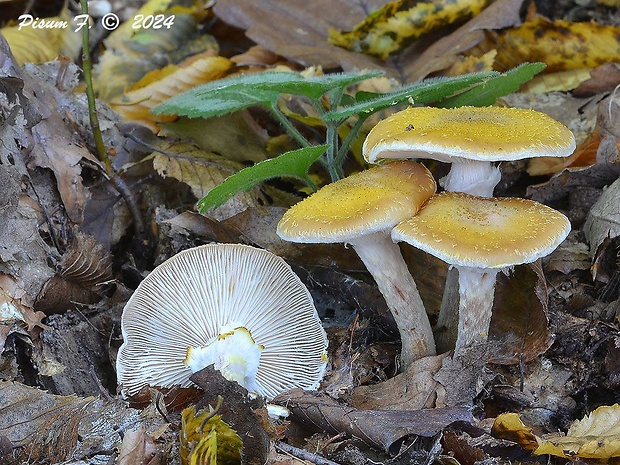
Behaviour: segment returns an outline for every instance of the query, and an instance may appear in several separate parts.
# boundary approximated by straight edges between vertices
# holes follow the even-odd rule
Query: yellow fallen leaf
[[[538,75],[520,87],[520,92],[529,93],[535,93],[540,94],[555,91],[561,91],[568,92],[578,87],[583,82],[591,78],[591,69],[569,69],[571,70],[559,71],[554,73]]]
[[[581,458],[607,459],[613,457],[620,457],[620,405],[616,404],[612,406],[601,406],[582,419],[574,422],[569,429],[565,437],[555,438],[541,441],[540,446],[534,451],[535,455],[549,454],[566,458],[577,456]]]
[[[527,450],[535,450],[538,446],[538,439],[532,432],[531,428],[527,427],[521,420],[518,414],[514,413],[504,413],[497,416],[492,428],[491,435],[496,438],[505,439],[517,443]]]
[[[620,27],[603,25],[592,22],[573,23],[563,20],[549,21],[543,18],[538,18],[524,23],[518,27],[509,29],[500,34],[495,45],[499,53],[496,59],[496,64],[500,70],[508,69],[524,62],[543,62],[547,64],[546,72],[552,72],[571,69],[591,68],[607,62],[616,62],[620,53]]]
[[[65,9],[59,16],[44,18],[45,23],[37,23],[44,27],[32,27],[39,18],[33,18],[33,23],[5,27],[0,30],[7,41],[15,58],[20,65],[27,63],[41,63],[54,60],[58,55],[65,55],[75,59],[81,46],[81,33],[76,31],[77,25],[70,18]]]
[[[197,415],[194,404],[182,411],[182,424],[180,434],[180,453],[182,465],[195,465],[240,464],[242,459],[241,452],[243,448],[243,442],[239,436],[220,416],[209,410],[204,410]]]
[[[547,454],[565,458],[579,457],[604,460],[614,457],[620,457],[620,405],[615,404],[611,406],[601,406],[582,419],[574,421],[566,435],[559,437],[544,437],[535,436],[530,429],[523,424],[517,414],[513,413],[502,414],[497,417],[492,429],[492,435],[498,438],[507,439],[519,443],[524,449],[531,450],[535,456]]]
[[[417,3],[413,7],[405,9],[409,3],[404,0],[398,0],[389,3],[382,8],[374,12],[349,32],[343,32],[332,29],[329,34],[329,41],[338,46],[357,52],[362,52],[377,56],[384,60],[390,55],[422,36],[445,27],[451,24],[462,23],[481,12],[491,2],[487,0],[435,0]]]
[[[169,117],[152,115],[150,112],[151,108],[175,95],[198,85],[223,77],[232,65],[231,61],[226,58],[218,56],[208,56],[183,63],[177,66],[170,65],[162,70],[157,70],[148,74],[138,83],[140,87],[125,93],[120,97],[115,99],[110,103],[113,109],[119,113],[125,121],[139,122],[155,130],[158,122],[175,120],[175,116]]]
[[[106,49],[93,71],[95,88],[100,98],[108,101],[119,96],[147,73],[174,61],[174,54],[181,48],[190,48],[199,23],[205,17],[204,0],[194,0],[191,7],[180,7],[172,4],[179,0],[150,0],[140,8],[132,18],[145,17],[159,13],[166,18],[173,18],[173,23],[170,27],[164,26],[160,29],[134,29],[134,20],[128,21],[112,32],[104,42]],[[217,55],[217,46],[213,39],[210,46],[203,46],[211,49],[212,55]],[[195,49],[191,54],[198,53]]]

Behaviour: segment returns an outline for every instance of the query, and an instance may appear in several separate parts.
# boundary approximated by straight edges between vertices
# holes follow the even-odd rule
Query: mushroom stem
[[[447,191],[462,192],[482,197],[492,197],[494,189],[501,179],[501,173],[498,167],[487,161],[476,161],[469,160],[461,162],[453,162],[449,173],[438,182]]]
[[[414,361],[423,357],[436,354],[435,344],[431,327],[425,308],[414,281],[402,256],[399,246],[393,242],[388,233],[382,232],[377,232],[354,239],[350,242],[368,270],[373,277],[393,316],[400,333],[402,347],[401,354],[401,362],[403,371]]]
[[[498,269],[494,268],[487,269],[471,267],[457,266],[459,277],[459,312],[458,335],[455,350],[455,355],[459,355],[464,348],[477,344],[485,342],[488,336],[494,298],[494,291]]]

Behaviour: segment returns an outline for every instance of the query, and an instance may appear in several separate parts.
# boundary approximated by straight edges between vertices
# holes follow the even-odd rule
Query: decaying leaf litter
[[[433,30],[432,20],[420,27],[427,35],[401,34],[395,48],[373,57],[366,46],[336,47],[328,38],[354,30],[373,10],[375,24],[401,8],[396,18],[421,18],[435,9],[398,2],[380,10],[387,2],[286,2],[230,0],[215,4],[158,2],[111,6],[124,19],[123,26],[106,38],[96,23],[91,35],[97,56],[94,78],[98,93],[98,114],[115,173],[128,185],[144,225],[109,181],[96,154],[79,70],[70,61],[79,59],[80,37],[44,29],[45,38],[3,28],[15,57],[2,45],[2,143],[0,150],[2,194],[1,311],[0,457],[8,463],[179,463],[191,454],[203,464],[219,455],[238,462],[237,434],[244,442],[243,461],[250,463],[296,461],[292,453],[319,464],[322,456],[337,463],[413,463],[535,460],[536,454],[551,454],[551,460],[611,460],[618,455],[619,316],[618,297],[618,122],[617,5],[612,2],[566,5],[497,0],[472,17],[458,14]],[[554,253],[542,261],[499,275],[488,343],[453,359],[445,348],[398,371],[398,334],[383,297],[353,252],[339,244],[292,244],[276,236],[276,226],[286,209],[309,193],[308,183],[289,178],[258,184],[205,214],[196,213],[195,202],[239,169],[299,147],[264,107],[253,106],[210,120],[165,116],[148,110],[196,85],[239,73],[294,70],[311,80],[333,71],[382,70],[386,76],[358,81],[346,94],[389,92],[428,76],[459,76],[472,71],[507,71],[525,62],[546,62],[547,69],[517,89],[498,90],[509,77],[488,77],[494,84],[451,98],[455,105],[489,95],[501,105],[541,110],[572,129],[578,147],[570,158],[504,162],[496,196],[527,197],[563,211],[572,222],[572,232]],[[290,418],[273,422],[260,399],[248,399],[243,388],[208,368],[192,376],[199,389],[150,389],[127,405],[118,393],[114,364],[121,341],[120,314],[127,299],[151,269],[182,250],[208,242],[241,243],[264,248],[285,259],[310,290],[329,337],[329,369],[317,393],[290,391],[272,401],[290,408]],[[405,245],[402,249],[433,322],[437,320],[447,274],[446,264]],[[277,94],[275,105],[314,146],[325,142],[325,117],[301,97]],[[359,150],[365,133],[392,109],[369,113],[342,167],[346,176],[366,168]],[[129,27],[139,7],[140,14],[175,13],[175,28],[135,32]],[[320,163],[309,163],[308,181],[319,187],[331,181]],[[356,125],[353,117],[336,129],[342,143]],[[191,404],[202,410],[202,418],[186,411],[182,424],[180,411]],[[446,166],[428,163],[437,180],[446,174]],[[60,50],[71,58],[40,65],[31,63],[55,59]],[[79,11],[72,9],[52,12],[68,18]],[[373,36],[357,37],[353,39],[367,43]]]

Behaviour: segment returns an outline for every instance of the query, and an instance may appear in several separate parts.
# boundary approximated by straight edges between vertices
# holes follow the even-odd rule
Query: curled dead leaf
[[[416,410],[360,410],[340,404],[331,398],[305,393],[301,390],[294,390],[276,397],[273,402],[287,407],[296,419],[333,434],[344,432],[350,435],[361,439],[368,444],[386,452],[397,450],[402,439],[409,435],[416,435],[424,437],[432,437],[452,423],[459,422],[471,423],[473,419],[470,410],[464,407],[452,407]]]
[[[92,236],[88,236],[81,233],[77,233],[69,248],[62,257],[58,265],[56,275],[46,282],[39,294],[35,303],[35,308],[47,314],[54,313],[60,313],[81,304],[92,304],[100,300],[106,284],[112,280],[112,257]]]

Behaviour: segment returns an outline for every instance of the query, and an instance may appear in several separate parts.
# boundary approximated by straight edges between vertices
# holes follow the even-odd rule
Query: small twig
[[[89,373],[91,377],[96,384],[99,390],[102,395],[108,402],[112,402],[114,400],[110,395],[108,391],[102,384],[100,380],[95,371],[95,369],[94,365],[90,364],[89,369]]]
[[[317,465],[341,465],[337,463],[313,453],[307,451],[290,445],[280,441],[275,444],[276,449],[289,454],[295,457],[300,459],[309,461]]]
[[[176,426],[176,429],[180,429],[180,425],[177,424],[170,419],[167,414],[166,409],[164,398],[163,394],[159,391],[157,391],[157,392],[154,403],[156,409],[160,414],[165,421],[170,424]],[[164,407],[162,410],[161,404],[162,400],[164,403]]]

